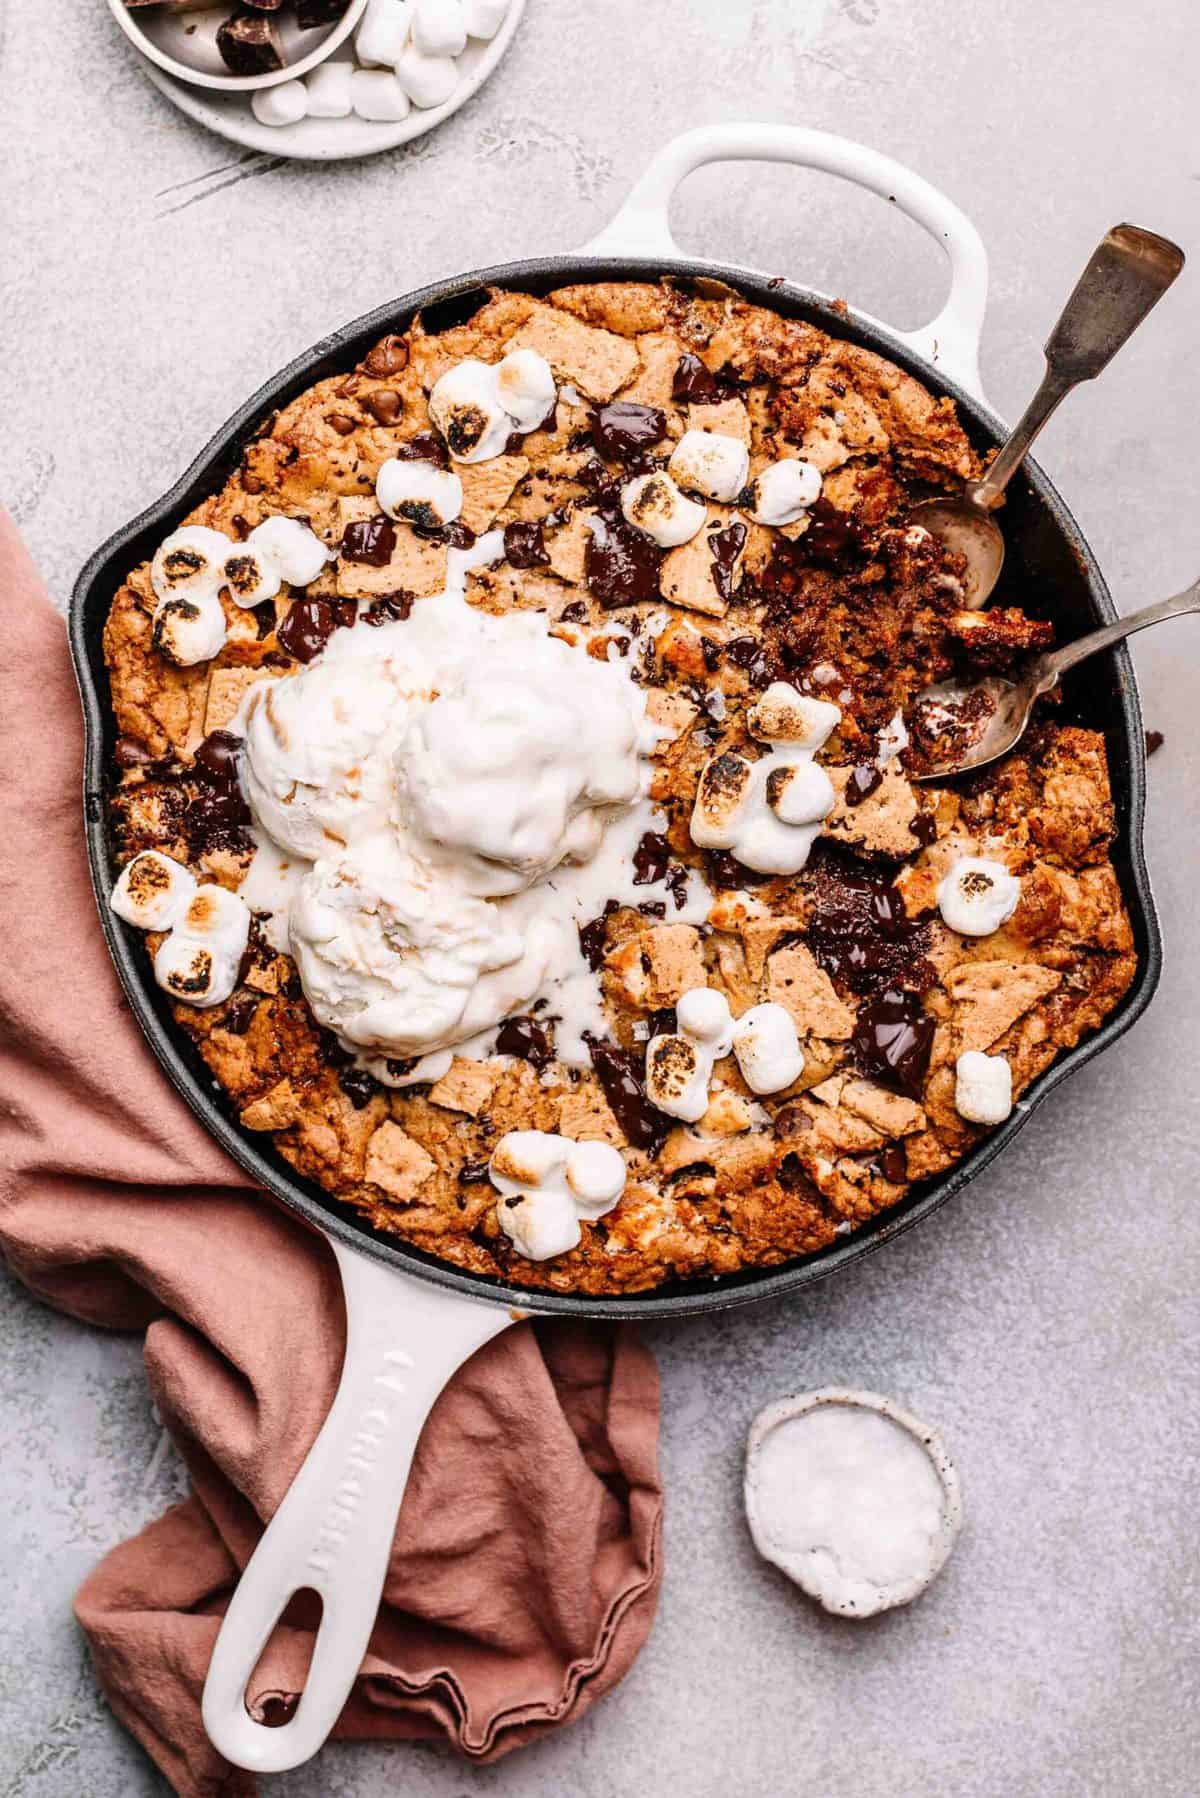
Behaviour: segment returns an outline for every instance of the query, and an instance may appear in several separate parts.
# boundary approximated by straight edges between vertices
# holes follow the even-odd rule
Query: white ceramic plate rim
[[[507,50],[524,14],[526,0],[510,0],[508,13],[495,38],[480,47],[484,53],[448,101],[440,107],[424,110],[414,108],[404,120],[393,122],[355,121],[354,144],[339,140],[339,128],[351,122],[343,119],[315,120],[309,117],[293,126],[275,127],[260,125],[241,94],[220,94],[194,89],[147,61],[144,72],[157,88],[189,118],[231,142],[266,155],[317,162],[330,162],[374,155],[409,142],[434,129],[466,103],[490,77]],[[310,129],[314,126],[325,127],[319,134]]]

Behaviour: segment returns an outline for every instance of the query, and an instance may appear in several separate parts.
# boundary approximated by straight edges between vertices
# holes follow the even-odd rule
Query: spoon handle
[[[1200,612],[1200,579],[1179,594],[1133,613],[1038,658],[1034,673],[1039,693],[1049,690],[1065,672],[1084,659],[1121,641],[1144,628],[1187,614]]]
[[[1046,422],[1072,388],[1100,373],[1176,278],[1184,264],[1184,254],[1174,243],[1143,228],[1121,223],[1110,230],[1097,246],[1045,345],[1046,373],[1034,397],[979,484],[972,489],[970,499],[984,509],[994,507]]]

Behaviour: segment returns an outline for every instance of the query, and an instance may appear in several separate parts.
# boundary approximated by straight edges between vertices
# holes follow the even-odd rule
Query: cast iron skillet
[[[184,513],[223,484],[262,418],[326,376],[349,370],[384,333],[403,330],[420,310],[432,329],[471,315],[486,284],[541,293],[574,282],[672,277],[682,281],[719,280],[759,303],[878,351],[954,401],[976,447],[995,445],[1005,432],[979,392],[976,354],[986,295],[986,256],[974,227],[942,195],[898,164],[847,141],[785,126],[730,126],[688,134],[663,149],[609,229],[582,252],[477,270],[394,300],[319,342],[267,383],[228,421],[171,490],[92,555],[74,589],[69,631],[86,719],[85,792],[87,842],[102,924],[130,1004],[169,1078],[227,1151],[272,1195],[330,1239],[346,1286],[348,1342],[341,1387],[321,1435],[241,1579],[214,1653],[203,1705],[207,1732],[232,1762],[259,1771],[285,1770],[315,1753],[336,1720],[367,1646],[408,1467],[427,1411],[453,1369],[519,1314],[554,1312],[609,1318],[676,1316],[720,1309],[800,1288],[873,1251],[941,1206],[1002,1151],[1053,1087],[1128,1029],[1149,1003],[1162,967],[1160,937],[1143,857],[1144,743],[1131,663],[1123,646],[1071,676],[1065,714],[1105,733],[1119,826],[1113,857],[1133,925],[1139,964],[1134,984],[1105,1024],[1040,1077],[1007,1122],[943,1177],[924,1184],[890,1212],[822,1253],[774,1269],[683,1283],[646,1295],[600,1298],[531,1292],[452,1268],[373,1228],[242,1129],[156,987],[139,934],[115,919],[107,903],[114,876],[104,793],[114,739],[101,637],[113,594]],[[702,163],[741,158],[794,162],[840,174],[897,203],[943,244],[951,264],[951,294],[940,316],[920,332],[903,335],[808,289],[733,267],[683,258],[670,238],[666,209],[677,183]],[[1061,638],[1076,635],[1115,616],[1105,582],[1074,520],[1047,478],[1033,465],[1011,491],[1004,515],[1010,568],[1021,590],[1054,618]],[[285,1726],[269,1729],[251,1719],[242,1696],[263,1644],[288,1597],[302,1586],[319,1591],[324,1615],[302,1702]]]

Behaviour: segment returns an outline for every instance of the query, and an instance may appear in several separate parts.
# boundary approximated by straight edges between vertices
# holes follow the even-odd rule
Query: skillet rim
[[[1162,940],[1143,845],[1146,778],[1142,717],[1131,657],[1125,644],[1109,652],[1113,684],[1108,749],[1119,751],[1113,787],[1121,786],[1118,838],[1129,864],[1120,882],[1134,928],[1139,967],[1130,988],[1100,1028],[1065,1053],[1028,1088],[1009,1119],[945,1174],[824,1251],[783,1264],[619,1296],[596,1296],[513,1286],[462,1270],[377,1231],[342,1202],[259,1147],[218,1102],[223,1092],[161,1004],[138,933],[118,920],[107,905],[113,877],[108,845],[106,743],[111,728],[101,637],[111,598],[130,569],[145,557],[145,539],[218,486],[264,418],[326,375],[341,371],[381,334],[407,326],[418,311],[465,304],[475,289],[493,285],[542,292],[564,285],[640,279],[716,282],[787,316],[798,317],[883,355],[956,404],[973,437],[995,445],[1006,431],[996,414],[876,320],[808,288],[725,264],[686,258],[594,256],[578,253],[499,264],[434,282],[375,308],[324,337],[264,382],[219,428],[166,493],[109,536],[85,563],[72,591],[68,622],[70,646],[85,719],[83,798],[89,869],[104,935],[130,1006],[167,1077],[224,1149],[271,1197],[308,1225],[396,1270],[456,1293],[533,1314],[553,1313],[628,1320],[692,1315],[776,1297],[835,1274],[932,1215],[980,1174],[1012,1141],[1039,1105],[1063,1080],[1122,1036],[1147,1009],[1162,973]],[[1023,488],[1069,552],[1096,624],[1117,616],[1106,583],[1082,533],[1057,490],[1035,462],[1026,462]]]

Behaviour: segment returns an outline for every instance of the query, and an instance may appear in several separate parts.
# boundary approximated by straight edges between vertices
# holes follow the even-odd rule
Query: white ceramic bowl
[[[233,9],[233,1],[204,10],[181,13],[132,10],[121,0],[108,0],[110,11],[131,44],[160,69],[186,83],[226,93],[240,93],[266,88],[303,76],[331,55],[355,30],[368,0],[350,0],[342,17],[329,26],[301,31],[286,13],[278,21],[286,58],[283,69],[256,76],[237,76],[227,71],[216,47],[216,29]]]

